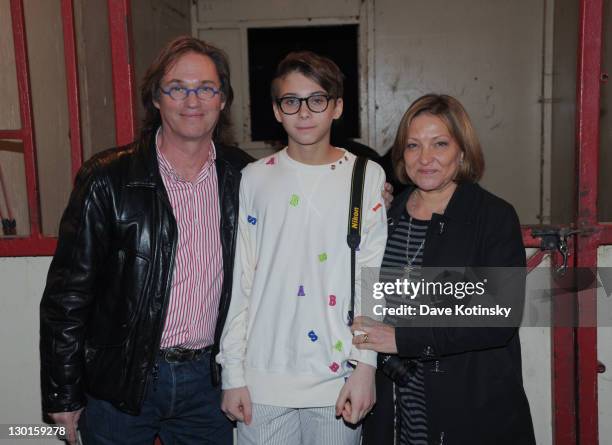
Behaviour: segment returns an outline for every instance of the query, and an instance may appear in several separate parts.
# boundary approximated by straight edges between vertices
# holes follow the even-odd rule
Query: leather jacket
[[[130,145],[108,150],[96,155],[81,168],[68,204],[61,221],[57,248],[51,264],[40,308],[40,344],[42,403],[44,412],[74,411],[85,405],[85,394],[111,402],[116,408],[131,414],[138,414],[144,397],[147,381],[158,352],[170,294],[177,242],[177,225],[159,171],[153,132]],[[240,171],[252,158],[237,148],[216,145],[216,162],[221,218],[221,239],[224,275],[212,356],[216,355],[223,325],[229,305],[237,224]],[[213,383],[218,384],[221,377],[217,366],[211,359]]]

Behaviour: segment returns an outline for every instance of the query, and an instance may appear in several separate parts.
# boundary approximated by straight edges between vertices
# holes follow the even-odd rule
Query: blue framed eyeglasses
[[[166,91],[160,87],[160,91],[165,94],[169,96],[173,99],[179,101],[184,100],[188,97],[191,92],[194,92],[197,98],[201,100],[210,100],[214,98],[217,94],[220,94],[220,90],[208,85],[202,86],[195,88],[189,88],[177,85],[169,87]]]

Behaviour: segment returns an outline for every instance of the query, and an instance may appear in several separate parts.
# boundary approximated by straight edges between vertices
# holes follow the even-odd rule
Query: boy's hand
[[[222,397],[221,410],[230,420],[243,422],[248,425],[252,422],[252,406],[248,389],[245,385],[244,387],[230,389],[222,391]]]
[[[364,418],[374,405],[376,400],[375,379],[375,368],[364,363],[358,363],[357,367],[341,389],[336,405],[336,416],[342,416],[345,421],[350,424],[357,424]]]
[[[390,207],[394,198],[393,195],[394,188],[393,187],[389,182],[385,182],[383,189],[381,194],[384,201],[385,208],[388,210]]]

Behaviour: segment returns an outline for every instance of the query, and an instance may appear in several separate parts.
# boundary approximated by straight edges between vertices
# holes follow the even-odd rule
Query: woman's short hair
[[[174,39],[164,46],[148,69],[143,79],[140,90],[142,103],[145,110],[145,116],[141,132],[148,132],[155,131],[161,124],[161,118],[160,111],[155,107],[154,102],[159,100],[160,92],[160,83],[164,75],[172,68],[179,58],[188,53],[195,53],[209,57],[215,65],[220,82],[220,89],[225,106],[220,115],[219,121],[216,126],[214,136],[220,135],[224,127],[230,125],[230,110],[233,99],[233,91],[230,81],[230,71],[228,58],[224,51],[199,39],[189,36],[181,36]]]
[[[414,118],[423,114],[429,114],[440,118],[445,124],[451,135],[458,144],[463,154],[463,159],[454,181],[459,182],[479,182],[484,172],[484,159],[480,143],[468,114],[464,108],[458,100],[448,95],[427,94],[415,100],[410,106],[401,119],[392,149],[391,156],[395,175],[401,183],[406,184],[411,182],[406,172],[404,157],[404,152],[406,145],[409,127]]]

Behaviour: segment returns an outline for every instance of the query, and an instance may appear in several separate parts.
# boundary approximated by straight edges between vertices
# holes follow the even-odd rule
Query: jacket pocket
[[[95,307],[90,323],[90,328],[88,334],[88,343],[94,347],[113,347],[122,345],[127,339],[137,318],[142,315],[143,307],[143,298],[149,286],[150,261],[145,257],[127,249],[119,249],[108,268],[108,274],[102,279],[106,281],[99,284],[100,290],[96,296]]]

